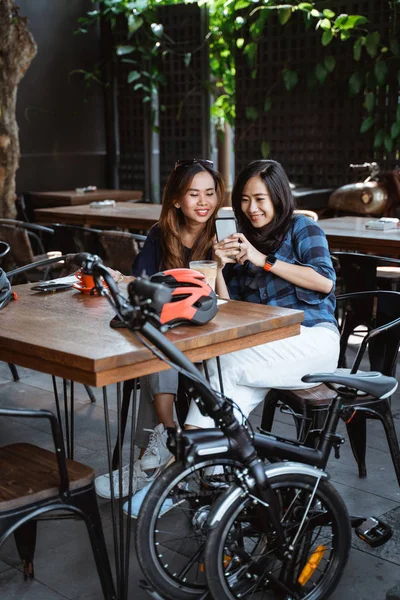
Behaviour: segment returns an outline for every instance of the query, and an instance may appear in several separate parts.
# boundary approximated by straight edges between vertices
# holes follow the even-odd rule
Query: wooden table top
[[[10,303],[0,314],[0,360],[93,386],[102,386],[169,368],[141,344],[129,330],[109,328],[109,322],[114,315],[114,311],[105,298],[91,297],[72,290],[50,294],[44,294],[30,290],[31,284],[12,287],[18,293],[18,300]],[[180,326],[168,332],[167,337],[193,361],[199,361],[244,348],[299,334],[303,313],[299,311],[233,301],[220,305],[215,319],[203,326]]]
[[[102,189],[97,189],[95,192],[79,193],[73,190],[46,192],[29,192],[34,208],[81,205],[89,204],[94,201],[99,201],[107,199],[112,199],[118,201],[143,200],[143,192],[138,190],[124,190]]]
[[[366,229],[365,225],[369,221],[374,220],[368,217],[348,216],[343,217],[322,219],[317,222],[326,234],[329,244],[331,250],[354,250],[367,253],[381,255],[386,255],[396,257],[400,256],[400,228],[382,231],[380,230]]]
[[[95,226],[99,227],[106,226],[120,227],[124,229],[148,229],[159,220],[161,209],[161,205],[142,203],[133,203],[117,202],[115,207],[101,208],[92,208],[87,205],[58,207],[35,210],[35,220],[39,223],[59,223],[86,226]]]

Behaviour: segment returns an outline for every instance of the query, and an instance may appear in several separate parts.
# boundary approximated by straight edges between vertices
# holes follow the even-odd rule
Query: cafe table
[[[139,201],[143,199],[143,192],[139,190],[125,190],[103,189],[96,189],[95,191],[85,192],[77,190],[58,191],[28,192],[29,197],[32,202],[33,208],[41,208],[61,206],[85,205],[95,201],[102,201],[108,199],[119,201]]]
[[[42,224],[57,223],[73,225],[103,227],[118,227],[124,229],[148,229],[159,220],[161,210],[161,206],[156,204],[142,203],[137,202],[133,203],[117,202],[114,207],[93,208],[88,205],[71,206],[37,209],[34,211],[35,217],[35,221]]]
[[[129,330],[110,328],[109,323],[115,312],[105,298],[88,296],[74,290],[48,294],[32,291],[29,284],[12,287],[19,297],[0,312],[0,360],[46,373],[91,386],[103,386],[105,437],[110,472],[112,447],[107,385],[117,383],[117,428],[121,431],[121,399],[120,382],[169,368],[139,342]],[[169,331],[166,335],[190,360],[198,362],[230,352],[299,334],[303,312],[271,306],[229,301],[219,306],[217,316],[204,326],[181,326]],[[131,520],[124,517],[122,509],[123,501],[119,500],[111,503],[118,600],[128,600],[128,573]],[[132,451],[134,440],[134,426],[130,441]]]
[[[366,229],[366,223],[372,220],[378,220],[369,217],[351,216],[344,216],[335,218],[322,219],[317,222],[326,234],[329,245],[331,251],[337,250],[354,251],[382,256],[387,256],[395,258],[400,257],[400,226],[394,229],[386,230]]]

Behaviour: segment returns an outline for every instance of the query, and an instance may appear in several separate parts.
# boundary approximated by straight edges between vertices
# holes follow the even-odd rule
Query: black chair
[[[50,421],[55,449],[54,453],[30,444],[18,443],[0,447],[0,547],[10,535],[14,534],[20,556],[23,562],[25,578],[34,578],[33,561],[35,550],[37,523],[41,516],[60,511],[68,518],[80,518],[84,520],[88,531],[105,600],[114,600],[116,597],[94,485],[94,470],[86,465],[66,459],[63,442],[56,418],[50,411],[0,408],[0,417],[46,419]],[[52,518],[58,518],[53,513]]]
[[[61,256],[61,251],[46,252],[41,236],[44,235],[54,235],[54,230],[51,228],[12,219],[8,219],[0,218],[0,239],[8,243],[10,247],[10,251],[3,261],[4,269],[8,271],[28,264],[32,264],[30,271],[36,275],[36,279],[47,279],[52,268],[50,264],[43,267],[36,266],[33,264],[52,257],[57,258]],[[25,280],[28,281],[25,272],[24,274]]]
[[[341,295],[336,299],[340,302],[345,302],[345,310],[351,311],[356,299],[358,307],[364,302],[369,305],[374,304],[374,310],[370,317],[371,329],[364,338],[352,366],[350,372],[355,373],[358,369],[367,349],[371,370],[395,377],[400,339],[400,292],[378,290]],[[291,390],[273,389],[267,394],[263,409],[261,428],[266,431],[271,431],[277,405],[284,406],[294,416],[298,440],[307,445],[313,446],[325,420],[327,407],[336,393],[322,384],[311,389]],[[365,455],[366,451],[366,418],[379,419],[384,427],[397,478],[400,486],[400,450],[394,426],[389,399],[376,399],[366,396],[360,398],[360,402],[348,419],[346,425],[353,453],[357,462],[360,477],[366,477]]]
[[[395,287],[400,279],[400,260],[376,256],[346,252],[332,252],[332,258],[337,267],[338,280],[337,289],[342,293],[350,293],[391,288]],[[339,318],[341,326],[341,349],[339,361],[339,365],[345,366],[345,355],[349,338],[357,327],[362,326],[368,331],[374,327],[374,297],[360,299],[356,298],[344,306],[339,312]]]

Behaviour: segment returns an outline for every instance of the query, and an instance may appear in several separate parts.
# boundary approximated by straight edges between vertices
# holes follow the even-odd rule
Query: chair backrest
[[[380,372],[386,375],[394,377],[396,373],[397,361],[400,344],[400,292],[380,290],[359,292],[338,296],[337,301],[349,301],[353,302],[356,298],[359,305],[365,302],[369,305],[373,303],[372,323],[373,327],[364,338],[358,351],[352,367],[355,372],[358,368],[368,348],[369,361],[371,370]]]
[[[10,249],[10,245],[6,242],[4,241],[0,241],[0,265],[1,267],[1,262],[4,257],[9,253]]]
[[[69,486],[69,482],[64,443],[59,424],[55,415],[51,411],[45,410],[22,409],[0,408],[0,417],[9,417],[14,418],[18,417],[36,419],[47,419],[50,423],[55,451],[58,467],[60,479],[60,494],[64,494],[67,493]]]
[[[348,293],[377,290],[379,286],[378,283],[378,267],[384,266],[395,267],[400,267],[400,260],[372,255],[361,254],[349,252],[332,252],[331,255],[334,261],[338,266],[338,283],[337,288],[342,293]],[[373,309],[374,300],[372,297],[368,300],[364,298],[361,302],[354,300],[352,302],[352,310],[360,324],[364,324],[369,325]]]
[[[21,266],[25,264],[32,263],[34,260],[34,256],[28,230],[22,227],[18,226],[0,223],[0,238],[9,244],[11,250],[5,262],[7,270],[14,265]]]
[[[99,237],[100,230],[76,225],[60,224],[52,224],[51,226],[55,231],[55,236],[57,249],[60,249],[63,254],[86,252],[99,255],[103,257],[104,255],[102,247],[99,241]]]
[[[105,264],[113,269],[118,270],[125,274],[130,274],[133,261],[139,251],[137,235],[128,232],[114,231],[102,231],[98,236],[106,254]],[[143,238],[145,236],[138,236]]]

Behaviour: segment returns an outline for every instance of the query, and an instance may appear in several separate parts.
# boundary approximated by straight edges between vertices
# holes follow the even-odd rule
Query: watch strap
[[[263,267],[264,270],[268,272],[269,271],[270,271],[272,267],[275,263],[277,259],[276,255],[270,254],[268,255],[267,255],[265,263]]]

